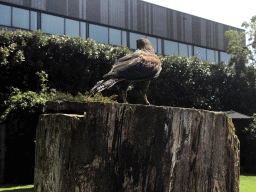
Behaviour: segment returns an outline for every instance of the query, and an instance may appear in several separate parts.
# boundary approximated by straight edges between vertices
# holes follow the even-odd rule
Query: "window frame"
[[[207,49],[203,47],[195,46],[194,47],[194,55],[197,55],[197,53],[196,49],[198,48],[200,50],[204,50],[205,51],[204,56],[206,57],[202,59],[202,57],[200,57],[200,55],[201,51],[198,52],[199,54],[198,58],[203,61],[207,61]]]
[[[57,35],[56,34],[62,35],[61,36],[65,35],[65,18],[57,16],[44,13],[42,13],[41,16],[41,31],[45,33]],[[63,34],[59,32],[55,33],[52,33],[48,31],[45,32],[43,28],[43,24],[44,14],[46,16],[55,17],[60,19],[63,21],[63,25],[62,29],[63,27],[62,31],[63,29]]]
[[[50,34],[68,35],[76,37],[91,38],[90,29],[90,25],[105,28],[107,33],[107,37],[101,42],[107,44],[112,44],[115,46],[126,46],[132,49],[137,49],[136,42],[138,38],[144,37],[153,38],[155,43],[151,42],[156,54],[157,53],[166,55],[170,52],[171,55],[176,54],[177,56],[181,56],[181,54],[190,57],[194,56],[199,47],[200,59],[204,61],[206,60],[209,61],[210,56],[209,51],[213,51],[214,57],[214,61],[211,60],[210,62],[218,63],[220,61],[228,62],[227,60],[233,56],[223,56],[224,53],[227,54],[226,52],[209,48],[210,49],[196,45],[193,45],[182,42],[178,42],[168,39],[143,34],[128,30],[125,30],[113,27],[113,28],[106,25],[97,24],[85,21],[80,19],[76,19],[69,17],[64,17],[57,14],[47,13],[48,12],[32,9],[26,9],[20,6],[14,6],[6,4],[0,4],[0,5],[8,8],[7,12],[9,16],[7,16],[7,21],[0,24],[9,27],[19,28],[34,31],[40,29],[44,32]],[[55,17],[62,21],[57,23],[63,23],[63,27],[61,24],[59,30],[57,26],[57,28],[53,30],[46,27],[43,22],[44,20],[44,16]],[[15,9],[25,11],[28,16],[28,22],[23,26],[19,26],[15,21]],[[76,35],[68,34],[67,24],[68,20],[73,21],[78,23],[78,31]],[[113,42],[111,36],[111,31],[114,30],[119,31],[121,37],[118,43]],[[185,45],[187,47],[186,51],[180,48]],[[168,52],[166,47],[171,46]],[[213,59],[213,55],[211,55],[211,59]],[[165,42],[170,42],[169,45]],[[98,42],[97,37],[95,40]],[[45,26],[46,30],[43,30]],[[204,49],[203,53],[201,49]],[[170,45],[174,44],[175,46]],[[132,39],[135,37],[136,39]],[[221,58],[225,57],[225,59]],[[55,31],[56,29],[57,33]]]
[[[164,55],[174,55],[174,54],[178,56],[179,56],[179,43],[174,41],[166,40],[164,40]],[[173,50],[170,54],[166,54],[167,46],[166,42],[169,42],[171,44],[176,44],[177,45],[176,52],[173,52]],[[175,47],[173,46],[171,45],[171,47]]]
[[[109,37],[108,41],[110,45],[121,46],[122,44],[122,30],[117,29],[113,28],[110,28],[109,26]],[[111,33],[112,30],[115,34],[114,30],[115,31],[121,32],[120,33],[120,39],[119,37],[120,43],[118,44],[112,44],[116,42],[111,42],[111,38],[112,40],[111,35],[112,31]],[[114,37],[113,39],[115,39]]]
[[[0,25],[5,25],[11,27],[12,25],[12,9],[13,7],[7,5],[1,4],[0,5],[1,5],[5,7],[10,8],[10,10],[7,10],[7,12],[10,11],[9,14],[10,18],[9,23],[10,21],[10,25],[8,22],[8,24],[4,23],[2,23]],[[6,15],[5,13],[4,15]],[[8,19],[9,19],[9,18],[8,17]]]
[[[76,20],[70,19],[65,18],[65,22],[64,20],[65,24],[65,35],[76,37],[79,37],[80,35],[80,22]],[[70,24],[66,23],[70,21],[74,21],[78,23],[78,36],[72,34],[68,34],[67,31],[69,31],[68,26],[66,26]]]
[[[89,35],[88,33],[89,38],[94,39],[96,42],[105,44],[109,44],[109,27],[107,27],[95,24],[89,23]],[[102,27],[102,28],[106,28],[107,32],[107,42],[104,42],[98,41],[94,38],[91,37],[91,31],[90,30],[92,29],[91,26]]]
[[[178,45],[179,51],[179,56],[184,56],[188,57],[189,53],[188,52],[188,44],[183,43],[179,43],[179,47]],[[182,46],[185,45],[186,46],[185,51],[186,49],[186,55],[181,55],[181,48],[180,48],[182,44]]]
[[[29,30],[30,28],[30,12],[29,10],[15,7],[13,7],[12,10],[12,16],[11,14],[12,20],[12,27],[13,27]],[[23,14],[21,14],[25,16],[24,17],[26,16],[27,18],[24,19],[23,17],[20,21],[20,17],[19,15],[16,15],[16,13],[20,13],[16,11],[22,11],[26,12],[27,15]],[[21,21],[25,21],[27,23],[24,23],[29,26],[22,25],[25,24],[21,22]],[[21,23],[23,24],[19,26],[20,23]]]

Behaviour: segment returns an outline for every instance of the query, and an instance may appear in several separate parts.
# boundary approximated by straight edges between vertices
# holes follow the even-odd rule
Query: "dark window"
[[[37,12],[31,11],[30,20],[31,18],[31,30],[37,30]]]
[[[80,23],[81,37],[86,39],[86,23],[82,22],[80,22]]]
[[[228,64],[229,60],[231,57],[231,55],[224,52],[220,52],[220,61],[222,61],[226,64]]]
[[[158,39],[158,53],[161,54],[162,54],[162,44],[161,41],[162,43],[161,39]]]
[[[216,62],[215,59],[214,50],[207,49],[207,61],[212,62]]]
[[[192,50],[192,45],[188,45],[189,58],[190,57],[194,56],[193,55]]]
[[[42,21],[41,26],[42,24],[42,32],[48,33],[51,34],[55,34],[64,35],[64,18],[59,17],[46,14],[42,14],[42,18],[41,16]]]
[[[27,29],[29,29],[29,11],[27,10],[17,8],[13,8],[13,26],[16,27]]]
[[[127,32],[126,31],[122,31],[122,45],[127,46]]]
[[[188,45],[180,43],[179,44],[179,56],[187,56],[188,58]]]
[[[89,27],[89,38],[93,39],[97,42],[99,42],[103,43],[108,44],[108,29],[107,27],[97,26],[99,25],[90,24]]]
[[[147,36],[147,38],[150,42],[155,52],[157,53],[157,39],[156,38]]]
[[[219,61],[218,51],[214,51],[215,53],[215,55],[216,63],[220,62]]]
[[[66,25],[65,24],[66,31],[65,29],[66,35],[77,37],[79,36],[79,21],[72,20],[68,19],[65,19]]]
[[[201,47],[196,47],[195,45],[194,49],[194,53],[197,57],[198,56],[199,59],[203,61],[207,60],[206,59],[206,49]]]
[[[178,43],[170,41],[164,40],[164,54],[167,55],[178,55]]]
[[[137,49],[136,40],[141,38],[145,38],[145,36],[143,35],[134,33],[130,33],[130,48],[132,49],[136,49],[136,47]]]
[[[121,30],[114,29],[110,28],[109,31],[109,44],[120,46],[121,46]]]
[[[5,25],[10,26],[11,24],[11,7],[3,5],[0,4],[0,23],[1,25]]]

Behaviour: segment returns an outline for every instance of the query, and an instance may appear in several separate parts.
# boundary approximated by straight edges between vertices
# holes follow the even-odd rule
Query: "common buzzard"
[[[146,93],[149,86],[150,80],[158,77],[160,73],[162,68],[161,66],[161,62],[155,53],[153,48],[152,48],[151,44],[147,38],[141,38],[136,41],[137,45],[137,50],[133,53],[125,56],[117,60],[117,61],[112,67],[109,73],[105,74],[103,77],[104,79],[98,82],[91,90],[89,94],[86,99],[87,99],[99,92],[100,92],[111,87],[115,84],[119,82],[119,92],[123,99],[123,103],[128,103],[126,98],[127,96],[126,92],[128,87],[132,81],[142,81],[141,85],[141,89],[140,91],[144,99],[146,104],[148,105],[150,104],[147,98]]]

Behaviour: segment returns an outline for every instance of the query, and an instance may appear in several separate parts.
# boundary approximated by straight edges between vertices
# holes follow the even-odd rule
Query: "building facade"
[[[143,37],[147,37],[150,41],[156,53],[167,55],[174,54],[182,56],[189,56],[198,55],[200,59],[215,62],[223,61],[227,63],[230,56],[226,53],[227,49],[228,41],[224,36],[225,31],[230,30],[236,30],[240,32],[244,30],[219,23],[195,16],[139,0],[0,0],[0,29],[5,28],[12,30],[20,29],[33,31],[39,29],[43,32],[50,34],[70,35],[75,37],[80,36],[84,38],[90,38],[103,43],[118,46],[124,45],[132,49],[136,49],[136,39]]]

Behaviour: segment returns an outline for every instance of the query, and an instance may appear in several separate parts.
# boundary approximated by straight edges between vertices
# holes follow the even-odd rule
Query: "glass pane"
[[[48,33],[51,34],[55,34],[64,35],[64,18],[59,17],[46,14],[42,14],[42,24],[41,22],[42,26],[42,32]]]
[[[127,32],[126,31],[122,31],[122,45],[128,46],[127,45]]]
[[[13,26],[22,28],[27,29],[29,29],[29,11],[27,10],[17,8],[13,8]]]
[[[120,30],[109,28],[109,44],[120,46],[121,46],[121,30]]]
[[[157,50],[157,39],[156,38],[147,36],[146,38],[149,40],[156,54]]]
[[[217,64],[219,62],[218,51],[213,51],[215,52],[215,56],[216,62]]]
[[[65,24],[66,30],[66,35],[77,37],[79,36],[79,21],[72,20],[68,19],[64,20],[66,21],[66,26]]]
[[[179,43],[179,56],[187,56],[188,58],[188,49],[186,44]]]
[[[196,47],[195,45],[194,49],[194,53],[197,57],[198,56],[199,59],[203,61],[207,60],[206,59],[206,49],[201,47]]]
[[[10,26],[11,24],[11,7],[3,5],[0,4],[0,23],[1,25],[5,25]]]
[[[31,30],[37,30],[37,12],[31,11]]]
[[[231,55],[224,52],[220,52],[220,61],[222,61],[227,64],[228,64],[229,60],[231,57]]]
[[[215,59],[214,50],[211,50],[207,49],[207,61],[214,62],[215,62]]]
[[[164,40],[164,54],[167,55],[178,55],[178,43],[170,41]]]
[[[162,54],[162,44],[161,41],[162,43],[161,39],[158,39],[158,53],[161,54]]]
[[[90,24],[89,27],[89,38],[93,39],[97,42],[99,42],[103,43],[108,44],[108,28],[106,27],[104,27],[96,25]]]
[[[189,54],[189,58],[190,57],[194,56],[192,54],[192,45],[188,45]]]
[[[130,48],[132,49],[136,49],[136,47],[137,49],[136,40],[141,38],[145,38],[145,36],[143,35],[134,33],[130,33]]]
[[[80,22],[81,36],[81,37],[86,39],[86,23],[82,22]]]

